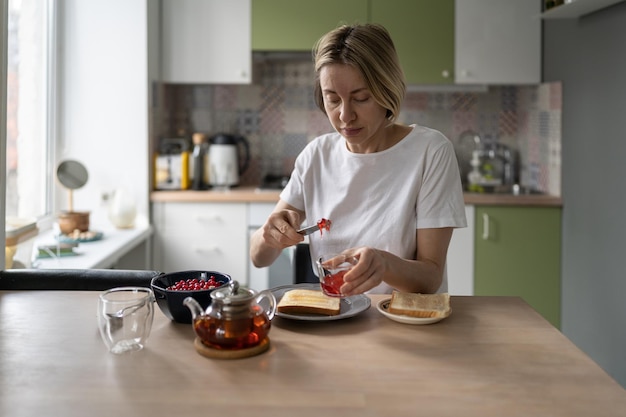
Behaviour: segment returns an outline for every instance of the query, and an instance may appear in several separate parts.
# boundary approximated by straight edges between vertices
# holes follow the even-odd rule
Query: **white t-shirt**
[[[466,227],[465,209],[458,165],[452,144],[444,135],[435,130],[411,124],[412,131],[393,147],[380,152],[365,154],[352,153],[347,148],[344,138],[337,133],[324,134],[310,142],[297,158],[290,180],[280,195],[281,199],[292,206],[305,212],[306,217],[305,224],[314,224],[321,219],[331,219],[331,231],[309,235],[311,255],[313,260],[325,255],[338,253],[349,248],[367,246],[387,251],[405,259],[416,259],[416,228]],[[387,293],[393,290],[385,282],[369,292]],[[447,291],[447,273],[444,277],[439,293]]]

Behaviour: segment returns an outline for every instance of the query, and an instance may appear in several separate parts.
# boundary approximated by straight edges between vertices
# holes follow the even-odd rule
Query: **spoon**
[[[148,297],[140,303],[138,304],[125,307],[113,313],[105,313],[107,319],[110,323],[110,332],[116,332],[123,328],[124,317],[129,316],[147,304],[147,303],[152,301],[152,297]]]
[[[118,319],[122,319],[127,315],[129,315],[133,313],[144,306],[149,300],[149,298],[147,298],[139,304],[128,306],[121,309],[114,313],[106,313],[108,317]],[[127,310],[131,312],[129,313],[125,313]]]
[[[305,227],[297,231],[297,233],[298,233],[305,236],[313,233],[320,230],[319,226],[316,224],[311,226]]]

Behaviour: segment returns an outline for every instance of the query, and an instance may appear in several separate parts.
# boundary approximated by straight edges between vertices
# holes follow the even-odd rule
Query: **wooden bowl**
[[[91,212],[62,212],[58,217],[58,223],[60,227],[61,232],[66,235],[71,233],[75,230],[79,230],[81,232],[85,232],[89,231],[90,222],[89,217]]]

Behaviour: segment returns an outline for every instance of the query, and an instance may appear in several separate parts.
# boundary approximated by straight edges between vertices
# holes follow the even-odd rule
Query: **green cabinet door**
[[[371,0],[370,22],[383,24],[389,31],[394,41],[408,84],[452,84],[454,80],[453,72],[454,68],[454,0]]]
[[[325,33],[343,23],[365,23],[368,19],[368,0],[252,0],[252,38],[251,42],[253,51],[311,51],[316,41]]]
[[[356,23],[375,22],[384,25],[392,34],[408,84],[452,84],[454,80],[454,0],[297,0],[252,0],[252,38],[251,42],[253,51],[311,51],[316,41],[325,33],[343,23]]]
[[[475,213],[476,230],[474,240],[475,246],[474,291],[475,295],[509,295],[520,296],[556,327],[560,328],[561,294],[560,268],[561,250],[561,209],[557,207],[521,207],[477,206]]]

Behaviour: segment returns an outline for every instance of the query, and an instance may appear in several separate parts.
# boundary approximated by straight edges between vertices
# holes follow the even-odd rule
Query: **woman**
[[[354,295],[366,292],[389,292],[393,289],[408,292],[430,293],[447,291],[445,268],[447,251],[454,227],[466,227],[463,195],[457,162],[451,142],[438,131],[415,125],[407,126],[396,122],[405,92],[404,78],[393,43],[387,31],[380,25],[367,24],[340,27],[323,36],[314,49],[315,71],[315,97],[318,107],[325,113],[336,132],[320,136],[307,145],[298,157],[289,182],[280,195],[280,200],[262,228],[252,236],[250,256],[256,267],[270,266],[284,248],[302,242],[304,238],[295,231],[304,223],[314,224],[320,219],[328,219],[333,222],[330,232],[310,235],[311,258],[316,259],[323,254],[340,253],[358,258],[356,266],[346,275],[341,290],[344,295]]]

